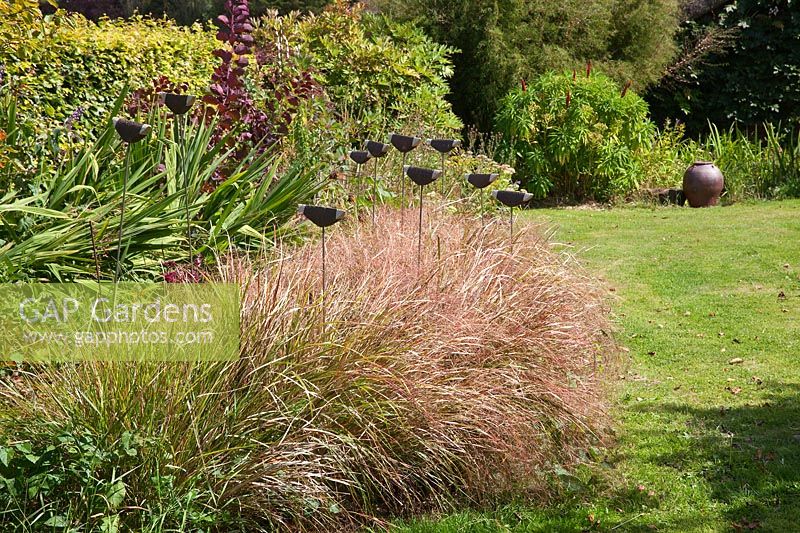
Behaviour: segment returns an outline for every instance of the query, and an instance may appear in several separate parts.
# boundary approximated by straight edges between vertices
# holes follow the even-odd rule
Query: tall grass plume
[[[319,245],[313,243],[257,260],[232,255],[222,259],[212,278],[242,284],[242,357],[235,362],[190,364],[96,363],[38,367],[4,380],[0,425],[3,447],[17,464],[19,491],[1,493],[6,518],[30,525],[62,515],[71,526],[100,526],[105,519],[138,530],[217,528],[222,530],[325,529],[449,507],[455,504],[493,501],[512,492],[546,497],[548,473],[557,465],[569,465],[605,436],[604,380],[614,360],[602,300],[593,292],[591,281],[553,251],[536,227],[523,227],[511,242],[501,220],[482,226],[474,220],[443,215],[424,227],[423,257],[417,267],[416,226],[389,210],[381,212],[376,230],[341,226],[328,240],[327,323],[322,324]],[[31,471],[51,472],[51,481],[29,497]],[[23,463],[26,449],[41,462]],[[86,449],[96,450],[87,464]]]

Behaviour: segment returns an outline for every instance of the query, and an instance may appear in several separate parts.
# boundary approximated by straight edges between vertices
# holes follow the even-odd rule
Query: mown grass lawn
[[[800,213],[800,201],[736,205],[702,210],[671,208],[628,208],[609,210],[543,210],[532,212],[530,218],[553,226],[556,246],[567,248],[606,283],[618,326],[618,339],[628,350],[629,361],[615,394],[613,413],[617,426],[617,445],[598,463],[565,480],[565,502],[542,510],[518,504],[487,512],[465,512],[404,525],[399,529],[410,532],[488,531],[800,531]]]

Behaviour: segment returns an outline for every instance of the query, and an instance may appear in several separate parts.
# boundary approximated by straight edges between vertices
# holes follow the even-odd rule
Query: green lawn
[[[751,204],[700,210],[674,208],[595,210],[542,210],[531,213],[535,220],[554,226],[556,246],[567,248],[606,283],[618,326],[618,341],[628,349],[629,362],[615,395],[613,409],[619,441],[604,460],[567,479],[564,503],[541,510],[517,504],[489,512],[464,512],[400,527],[407,532],[485,531],[729,531],[733,530],[800,531],[800,245],[800,201]]]

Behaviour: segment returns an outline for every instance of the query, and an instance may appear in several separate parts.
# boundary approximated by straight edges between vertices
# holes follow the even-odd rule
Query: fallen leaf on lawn
[[[675,391],[679,390],[682,386],[683,385],[678,385],[674,387],[673,386],[673,391]]]
[[[741,358],[737,358],[739,357],[729,360],[728,364],[730,365],[741,364],[745,361]]]
[[[761,385],[763,382],[764,381],[760,378],[756,376],[752,376],[751,379],[756,385]]]
[[[656,352],[654,351],[649,351],[647,354],[651,356],[655,356],[656,354]]]
[[[780,291],[778,294],[778,299],[783,300],[787,299],[785,294],[784,291]]]
[[[725,336],[724,332],[719,332],[718,335],[719,337],[723,337]]]
[[[736,395],[737,395],[743,390],[739,387],[726,387],[726,391],[727,389],[731,394]]]
[[[731,341],[736,344],[741,344],[741,341],[739,339],[735,338]]]
[[[691,312],[690,311],[686,311],[685,313],[684,311],[684,316],[691,316]]]

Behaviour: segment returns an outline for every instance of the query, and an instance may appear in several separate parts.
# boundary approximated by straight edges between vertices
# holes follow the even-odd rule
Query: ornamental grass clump
[[[548,475],[556,466],[573,464],[586,448],[602,441],[605,429],[603,380],[614,360],[603,307],[587,279],[553,251],[536,228],[524,227],[510,243],[504,222],[491,222],[484,228],[471,219],[443,216],[428,218],[421,266],[417,268],[415,225],[401,225],[399,212],[383,211],[375,231],[356,225],[336,227],[328,242],[327,324],[321,323],[319,247],[313,243],[258,262],[242,256],[228,256],[210,277],[242,284],[242,358],[234,362],[159,365],[98,363],[37,368],[5,382],[0,433],[4,441],[0,456],[17,468],[2,475],[15,481],[15,494],[0,491],[8,517],[21,521],[39,515],[44,522],[60,512],[71,526],[97,526],[105,519],[141,531],[156,523],[161,528],[244,530],[323,529],[450,507],[454,504],[492,501],[513,492],[545,497]],[[30,470],[43,467],[24,458],[38,455],[52,463],[45,471],[60,473],[30,498]],[[76,438],[96,457],[86,468]]]

